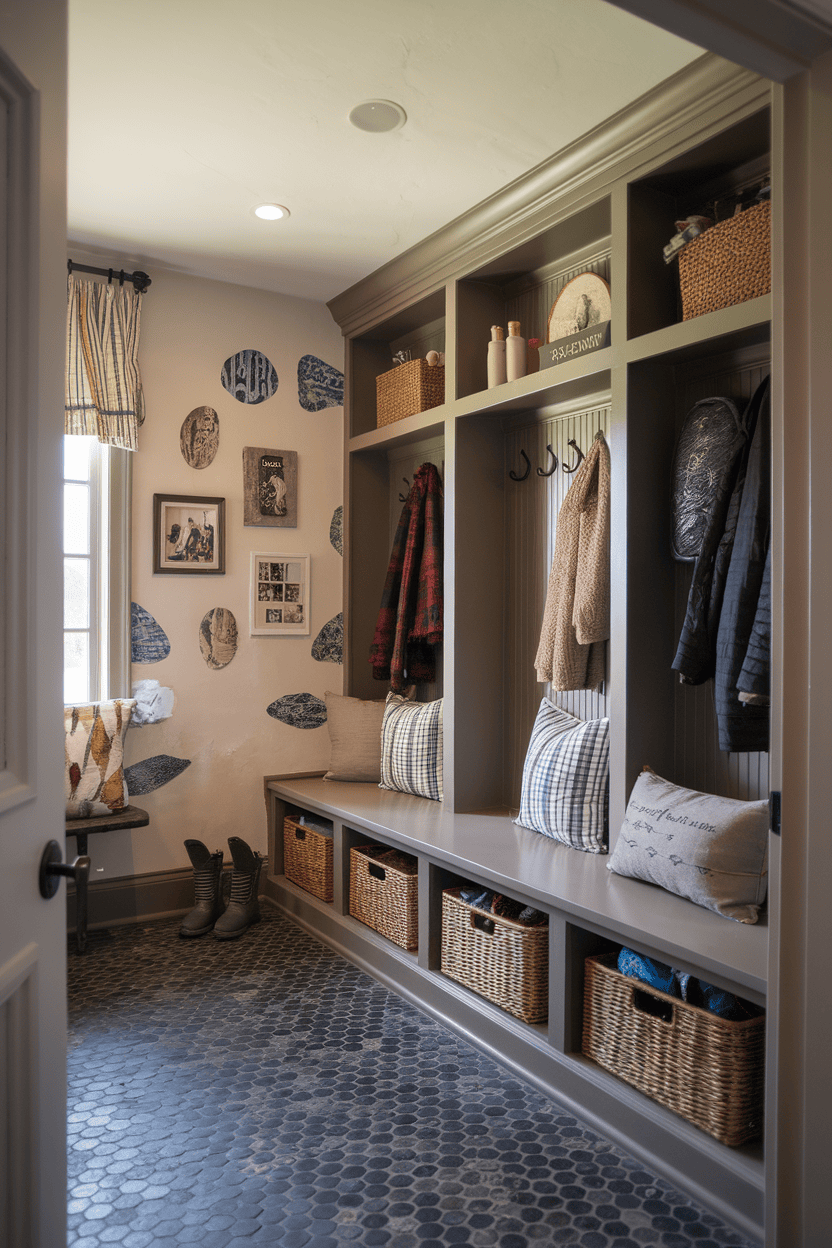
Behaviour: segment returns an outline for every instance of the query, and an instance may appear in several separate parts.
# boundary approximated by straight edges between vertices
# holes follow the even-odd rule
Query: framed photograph
[[[298,453],[293,451],[246,447],[243,451],[244,526],[297,528],[297,511]]]
[[[250,632],[252,636],[284,636],[309,634],[310,555],[284,554],[268,552],[253,552],[251,556],[251,583]]]
[[[154,494],[153,499],[153,573],[216,574],[225,574],[225,498]]]

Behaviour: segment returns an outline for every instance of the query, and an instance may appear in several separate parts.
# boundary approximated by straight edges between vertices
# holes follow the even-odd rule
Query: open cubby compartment
[[[351,608],[345,620],[345,691],[352,696],[375,700],[385,697],[388,685],[374,679],[369,658],[396,530],[415,470],[425,462],[434,463],[444,481],[445,455],[444,423],[440,420],[416,438],[404,437],[349,454],[349,520],[346,530],[346,596]],[[436,648],[436,680],[417,686],[416,696],[418,701],[430,701],[443,696],[443,647],[439,644]]]
[[[545,344],[550,310],[560,292],[569,280],[586,271],[594,272],[610,283],[611,218],[609,197],[562,218],[522,244],[492,259],[456,282],[457,357],[456,361],[457,399],[484,391],[487,386],[486,360],[492,325],[501,325],[507,334],[507,321],[518,320],[523,339],[535,337]]]
[[[266,796],[270,812],[269,870],[272,876],[284,875],[284,819],[288,817],[298,820],[307,819],[316,824],[328,825],[331,831],[333,827],[332,820],[326,816],[272,793]]]
[[[746,982],[741,968],[732,969],[729,961],[719,967],[710,965],[706,971],[698,962],[695,948],[682,953],[678,947],[663,947],[661,931],[646,931],[636,934],[618,935],[609,928],[564,920],[563,926],[560,982],[565,1005],[564,1012],[563,1051],[578,1055],[582,1051],[585,963],[587,957],[603,954],[618,954],[623,947],[663,963],[731,993],[759,1008],[765,1008],[765,993]],[[704,925],[730,936],[738,927],[715,915],[716,924],[705,918]],[[701,911],[695,908],[688,916],[693,920],[701,918]]]
[[[350,433],[352,437],[377,429],[376,378],[396,367],[393,356],[401,350],[409,351],[412,359],[424,358],[429,350],[445,351],[445,286],[387,318],[365,334],[351,340],[348,347],[351,425]]]
[[[630,183],[628,190],[628,256],[627,335],[630,340],[682,321],[677,260],[666,266],[662,251],[676,232],[675,221],[694,214],[713,216],[714,202],[727,201],[762,181],[771,169],[770,109],[763,108]],[[723,203],[720,219],[733,213]]]
[[[453,810],[519,810],[523,763],[541,698],[552,690],[537,680],[535,662],[553,554],[558,513],[573,478],[569,471],[578,464],[577,448],[586,453],[597,431],[610,435],[610,394],[607,390],[500,418],[486,413],[455,421],[455,491],[452,548],[455,633],[458,643],[453,660],[454,709],[446,728],[453,743]],[[609,691],[606,682],[601,692],[556,693],[552,700],[579,719],[594,719],[609,713]],[[557,468],[547,476],[553,462],[549,447],[557,458]]]
[[[627,730],[617,733],[613,719],[611,785],[611,848],[633,783],[645,763],[674,784],[727,797],[758,799],[768,796],[768,756],[763,754],[728,754],[718,750],[712,680],[699,687],[682,686],[672,665],[686,608],[693,566],[674,559],[671,552],[671,470],[677,435],[686,414],[697,400],[714,395],[733,399],[741,411],[769,369],[769,347],[766,341],[744,346],[723,339],[719,353],[707,344],[633,364],[628,369],[626,438],[633,441],[625,464],[613,464],[613,533],[624,524],[628,533],[626,597],[619,596],[612,628],[623,644],[614,648],[613,675],[626,690],[622,708]]]

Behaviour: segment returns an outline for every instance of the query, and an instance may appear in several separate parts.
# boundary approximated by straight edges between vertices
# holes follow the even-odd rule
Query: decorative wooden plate
[[[564,286],[550,311],[547,330],[547,342],[552,342],[611,319],[610,289],[608,283],[595,273],[586,272],[574,278]]]

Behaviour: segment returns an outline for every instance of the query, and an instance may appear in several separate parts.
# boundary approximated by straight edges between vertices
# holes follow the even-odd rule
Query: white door
[[[29,0],[4,4],[0,54],[0,1003],[0,1244],[15,1248],[61,1248],[66,1239],[66,955],[65,886],[48,902],[39,892],[39,864],[46,842],[56,838],[63,847],[63,746],[60,634],[62,610],[59,467],[63,399],[62,364],[65,311],[65,3],[38,0],[36,16]]]

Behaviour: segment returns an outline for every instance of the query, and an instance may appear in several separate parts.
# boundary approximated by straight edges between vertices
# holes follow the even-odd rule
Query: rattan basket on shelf
[[[331,828],[305,817],[303,821],[286,815],[283,830],[284,860],[284,874],[286,878],[313,895],[326,902],[333,902],[333,837]]]
[[[528,1024],[545,1022],[548,1016],[548,923],[530,926],[479,910],[463,901],[457,888],[443,891],[442,912],[441,967],[442,972]]]
[[[404,949],[414,952],[418,947],[418,863],[415,857],[379,845],[352,847],[350,854],[350,915],[362,922]]]
[[[445,369],[443,365],[429,366],[425,359],[415,359],[402,364],[377,377],[377,426],[381,427],[441,405],[445,402]]]
[[[771,216],[770,203],[765,202],[748,209],[712,227],[686,245],[678,254],[679,274],[684,321],[758,297],[771,291]]]
[[[726,1145],[737,1146],[758,1138],[762,1129],[765,1025],[765,1015],[741,1021],[731,1021],[670,996],[618,972],[616,953],[591,956],[585,962],[583,1053],[609,1071]]]

